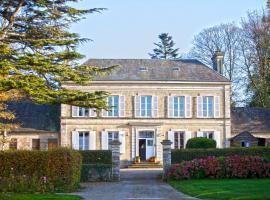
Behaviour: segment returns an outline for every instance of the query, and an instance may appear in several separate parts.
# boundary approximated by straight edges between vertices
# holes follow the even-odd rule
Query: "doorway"
[[[152,131],[141,131],[139,134],[139,143],[138,141],[139,149],[139,154],[140,158],[142,161],[146,161],[147,160],[155,155],[154,146],[154,132]]]

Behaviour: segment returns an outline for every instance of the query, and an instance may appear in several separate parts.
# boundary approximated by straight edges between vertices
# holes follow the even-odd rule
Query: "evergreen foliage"
[[[167,33],[162,33],[157,37],[161,40],[160,41],[159,43],[154,43],[157,48],[153,49],[153,53],[149,53],[149,55],[151,58],[152,59],[176,59],[180,56],[178,56],[178,52],[179,48],[174,48],[175,44],[171,36]]]

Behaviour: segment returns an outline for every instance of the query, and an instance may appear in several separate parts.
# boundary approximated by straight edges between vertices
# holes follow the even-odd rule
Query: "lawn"
[[[206,179],[202,180],[198,180],[176,181],[168,181],[172,186],[178,190],[191,196],[196,197],[202,199],[227,200],[270,200],[270,179],[221,179],[219,180]]]
[[[5,193],[0,193],[0,200],[81,200],[81,198],[77,196],[69,195],[65,195],[47,194],[23,194]]]

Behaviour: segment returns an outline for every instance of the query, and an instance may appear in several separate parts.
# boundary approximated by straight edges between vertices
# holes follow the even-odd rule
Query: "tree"
[[[197,59],[208,66],[212,66],[213,62],[212,63],[212,58],[217,50],[223,51],[225,55],[224,60],[224,66],[223,75],[233,82],[233,101],[237,102],[241,102],[241,98],[239,98],[239,94],[240,88],[243,88],[241,68],[239,67],[241,54],[240,47],[241,28],[232,23],[223,24],[204,29],[198,34],[194,38],[193,42],[193,46],[189,54],[189,56]]]
[[[160,42],[158,43],[154,43],[157,48],[153,49],[153,53],[149,53],[149,55],[151,58],[152,59],[177,59],[178,57],[178,52],[179,48],[174,48],[175,43],[174,42],[171,35],[170,37],[168,33],[163,33],[158,36],[158,37],[160,40]]]
[[[264,107],[270,107],[270,21],[265,13],[260,13],[256,11],[248,13],[247,18],[242,21],[242,25],[243,33],[241,39],[241,43],[242,61],[243,65],[242,67],[245,71],[247,75],[248,87],[248,92],[250,93],[250,97],[249,103],[251,106]]]
[[[76,51],[77,47],[88,40],[84,38],[80,38],[78,34],[69,32],[69,28],[72,23],[77,23],[87,14],[104,10],[102,9],[77,9],[71,6],[71,3],[77,2],[77,0],[67,0],[63,1],[49,0],[18,0],[14,1],[6,0],[2,0],[0,10],[0,93],[4,93],[17,90],[21,94],[22,98],[29,99],[37,103],[61,104],[61,103],[89,107],[100,109],[107,107],[104,98],[108,94],[102,91],[88,92],[73,90],[68,90],[60,86],[62,82],[72,81],[78,84],[85,84],[89,81],[96,75],[106,73],[114,67],[104,69],[94,66],[87,66],[81,65],[77,62],[84,57]]]

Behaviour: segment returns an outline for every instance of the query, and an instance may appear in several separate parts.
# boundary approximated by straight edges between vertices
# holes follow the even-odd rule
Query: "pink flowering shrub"
[[[213,178],[255,178],[270,177],[270,163],[265,162],[262,158],[255,156],[242,156],[234,155],[236,156],[218,157],[208,157],[204,159],[195,159],[191,161],[184,161],[179,164],[174,164],[168,172],[166,176],[170,179],[180,180],[184,179]]]

